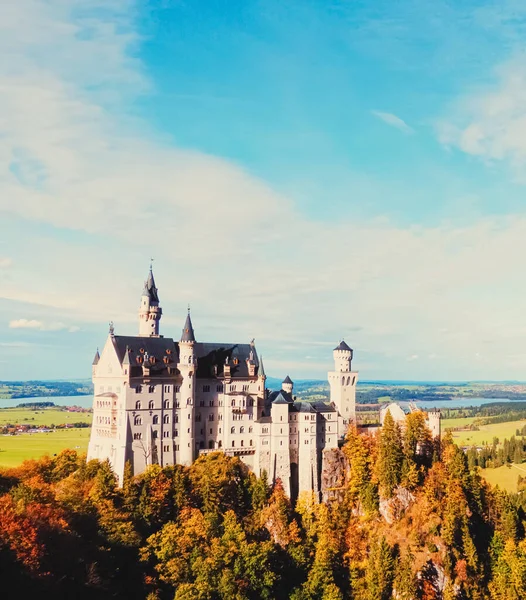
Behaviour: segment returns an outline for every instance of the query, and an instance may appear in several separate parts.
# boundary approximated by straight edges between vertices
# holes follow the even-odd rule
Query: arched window
[[[347,380],[347,385],[350,385],[350,377],[348,377]]]
[[[153,393],[155,391],[155,387],[151,385],[150,384],[148,391],[150,392],[148,393]]]
[[[134,425],[141,425],[142,423],[141,417],[140,416],[136,416],[134,419]]]
[[[187,400],[187,405],[192,405],[192,400],[193,399],[189,398]]]
[[[170,404],[169,400],[165,400],[164,403],[164,407],[165,409],[169,409],[170,408]]]
[[[141,408],[141,402],[139,401],[137,401],[135,406],[136,410],[140,410]]]
[[[218,448],[222,448],[222,441],[220,441],[222,440],[218,441]]]
[[[253,432],[253,428],[251,425],[249,428],[249,433],[252,433]]]
[[[245,431],[245,429],[242,425],[240,428],[240,433],[244,433]]]
[[[253,440],[250,440],[249,445],[252,446],[253,444]]]
[[[212,413],[210,414],[209,415],[209,421],[214,421],[214,414]]]
[[[236,442],[232,441],[232,447],[235,447],[235,443]]]
[[[241,440],[241,446],[244,446],[244,442],[245,441]]]
[[[235,405],[235,399],[232,399],[231,406],[234,407]]]
[[[344,385],[345,383],[345,377],[342,377],[342,379],[341,384]]]
[[[177,415],[176,414],[174,422],[177,423],[179,422],[179,416]]]
[[[153,418],[153,423],[154,425],[158,424],[158,415],[154,415]]]
[[[150,400],[149,403],[149,408],[150,410],[154,409],[154,407],[155,405],[153,400]]]
[[[235,434],[235,427],[231,427],[231,434]]]
[[[169,415],[164,415],[163,419],[163,423],[168,424],[170,421]]]
[[[192,357],[191,354],[188,358],[188,364],[192,364]]]

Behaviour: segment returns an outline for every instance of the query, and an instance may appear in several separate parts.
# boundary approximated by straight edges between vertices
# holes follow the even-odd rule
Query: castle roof
[[[194,331],[190,315],[190,311],[188,311],[184,327],[182,331],[181,342],[196,342],[195,338]]]
[[[278,390],[280,391],[274,391],[270,393],[268,399],[270,403],[275,403],[278,399],[282,398],[286,402],[290,404],[294,404],[294,399],[292,395],[292,394],[283,390]]]
[[[344,340],[342,340],[339,345],[335,348],[334,349],[335,351],[340,350],[348,351],[352,352],[352,350]]]
[[[293,384],[293,382],[289,376],[287,375],[285,379],[284,379],[282,383],[287,384]]]
[[[153,273],[151,266],[150,269],[147,280],[146,280],[143,291],[143,296],[148,296],[152,302],[159,302],[158,289],[156,288]]]
[[[284,397],[283,393],[279,392],[277,396],[272,402],[272,404],[283,404],[288,405],[291,403]]]
[[[258,376],[265,376],[265,374],[263,362],[263,358],[262,355],[259,359],[259,365],[258,372]]]
[[[92,364],[93,365],[97,365],[100,359],[100,356],[98,348],[97,348]]]

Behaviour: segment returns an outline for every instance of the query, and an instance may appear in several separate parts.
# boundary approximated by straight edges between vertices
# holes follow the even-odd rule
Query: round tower
[[[162,314],[162,310],[159,304],[158,289],[156,288],[151,264],[148,277],[145,283],[141,298],[141,304],[139,310],[139,336],[146,337],[159,337],[159,324]]]
[[[339,413],[338,422],[338,429],[339,437],[344,437],[350,422],[356,422],[356,411],[355,407],[356,399],[356,385],[358,373],[352,371],[352,365],[353,351],[343,339],[338,346],[333,350],[334,364],[334,371],[328,372],[328,379],[330,387],[330,400],[335,406]]]
[[[194,460],[195,444],[194,422],[195,420],[195,386],[197,362],[195,354],[195,337],[189,310],[179,344],[179,361],[178,368],[182,377],[180,403],[180,437],[181,435],[179,462],[184,465],[190,466]]]
[[[282,383],[282,390],[290,394],[292,394],[293,388],[293,382],[288,375],[287,375],[283,382]]]

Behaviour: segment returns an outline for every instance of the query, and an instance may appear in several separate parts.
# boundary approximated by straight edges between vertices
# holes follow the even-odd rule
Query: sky
[[[526,4],[521,0],[150,0],[5,0],[0,9],[0,380],[89,378],[95,349],[104,345],[111,320],[117,334],[130,335],[138,331],[137,310],[151,257],[163,311],[161,334],[178,339],[190,303],[197,340],[244,343],[254,338],[269,375],[321,379],[332,366],[332,350],[342,338],[355,349],[353,365],[364,379],[459,380],[526,380],[526,115]]]

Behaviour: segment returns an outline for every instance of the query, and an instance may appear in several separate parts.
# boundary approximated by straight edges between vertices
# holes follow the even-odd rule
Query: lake
[[[0,408],[8,406],[16,406],[17,404],[31,402],[53,402],[59,406],[70,406],[75,405],[87,408],[91,408],[93,404],[93,395],[87,395],[85,396],[39,397],[4,400],[0,399]],[[423,409],[436,408],[463,408],[483,405],[495,402],[514,402],[506,398],[459,398],[446,401],[436,401],[430,400],[414,402],[417,406]],[[400,402],[400,404],[407,404],[407,402]]]
[[[0,408],[9,406],[12,407],[22,403],[37,402],[52,402],[58,406],[71,406],[76,405],[85,408],[91,408],[93,404],[93,395],[85,395],[83,396],[75,396],[39,397],[27,398],[5,399],[0,399]]]

